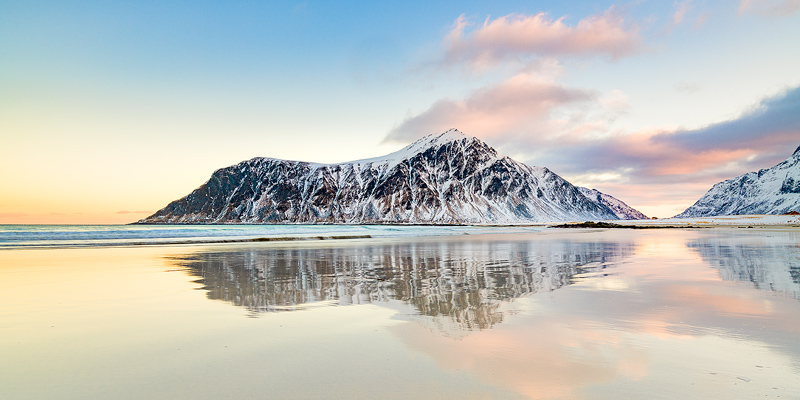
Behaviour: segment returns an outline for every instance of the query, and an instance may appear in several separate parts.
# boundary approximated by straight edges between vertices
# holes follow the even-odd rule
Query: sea
[[[237,398],[312,399],[706,399],[800,398],[800,228],[776,226],[663,229],[568,229],[533,226],[177,225],[2,225],[0,237],[0,399],[202,399]]]
[[[307,240],[323,240],[357,238],[424,237],[430,236],[465,235],[497,232],[516,233],[541,231],[544,226],[524,226],[504,227],[445,225],[245,225],[133,225],[0,225],[0,249],[123,246],[153,245],[204,244],[241,242]]]

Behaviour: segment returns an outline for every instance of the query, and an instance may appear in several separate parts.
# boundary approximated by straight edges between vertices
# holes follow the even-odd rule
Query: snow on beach
[[[684,218],[674,218],[643,220],[627,220],[603,221],[625,226],[662,227],[714,227],[718,226],[722,227],[729,226],[781,226],[800,227],[800,215],[722,215],[724,216]]]

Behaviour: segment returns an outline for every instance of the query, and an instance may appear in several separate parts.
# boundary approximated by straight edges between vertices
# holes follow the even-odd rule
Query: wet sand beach
[[[4,399],[207,398],[553,398],[576,399],[631,398],[800,398],[800,229],[783,227],[754,229],[549,229],[537,232],[416,237],[358,238],[341,240],[0,250],[0,391]]]

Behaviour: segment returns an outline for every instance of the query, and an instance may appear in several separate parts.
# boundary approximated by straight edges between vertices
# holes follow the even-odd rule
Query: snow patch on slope
[[[628,205],[622,201],[610,195],[601,192],[595,189],[591,189],[583,187],[577,187],[587,198],[599,204],[607,206],[620,220],[644,220],[649,218],[646,215]]]
[[[800,146],[790,158],[770,168],[745,174],[716,184],[693,205],[680,214],[674,218],[681,218],[724,215],[759,214],[782,214],[792,211],[800,211]]]

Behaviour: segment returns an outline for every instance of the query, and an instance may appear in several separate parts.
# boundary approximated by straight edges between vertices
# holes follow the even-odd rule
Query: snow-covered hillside
[[[208,181],[186,197],[175,201],[140,223],[436,223],[440,224],[545,222],[579,220],[618,219],[612,210],[587,198],[574,186],[546,168],[528,166],[501,155],[482,141],[453,129],[444,133],[427,136],[394,153],[381,157],[337,164],[321,164],[265,158],[256,158],[216,171]]]
[[[674,218],[686,218],[725,215],[760,214],[782,214],[792,211],[800,211],[800,146],[788,159],[771,168],[745,174],[716,184],[703,196],[696,203]]]
[[[577,187],[586,197],[595,202],[606,206],[613,211],[619,219],[626,220],[640,220],[649,219],[646,215],[628,205],[622,201],[610,195],[601,192],[595,189],[590,189],[583,187]]]

